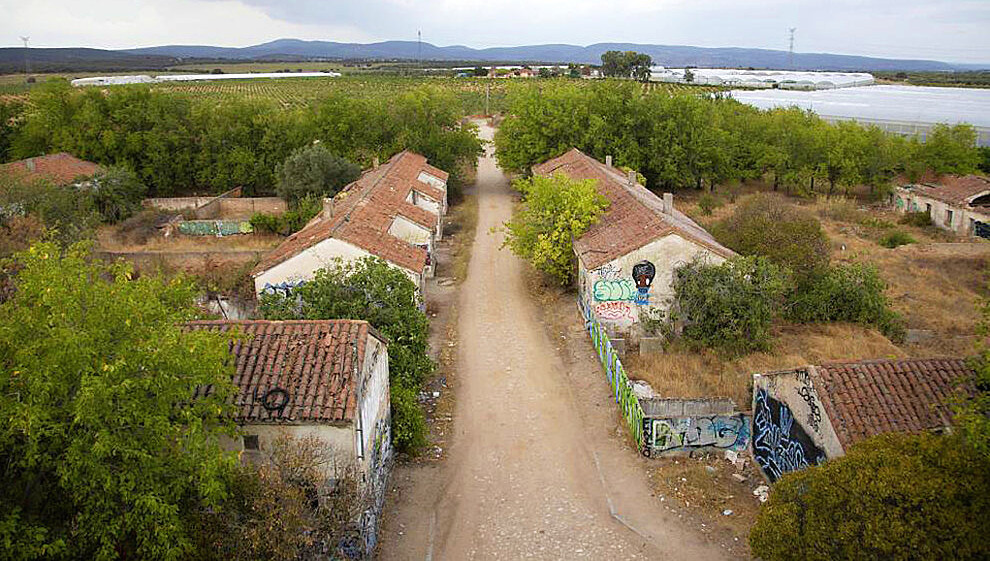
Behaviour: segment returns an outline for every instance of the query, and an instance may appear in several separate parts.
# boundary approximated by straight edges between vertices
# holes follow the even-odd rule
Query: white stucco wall
[[[811,439],[830,459],[844,455],[844,451],[832,424],[817,393],[817,389],[809,376],[803,372],[789,372],[771,375],[754,375],[753,380],[754,394],[761,389],[766,391],[770,397],[786,405],[793,415],[794,422],[799,425]]]
[[[436,241],[442,240],[443,234],[443,218],[444,210],[441,203],[426,195],[414,189],[411,189],[406,201],[427,211],[435,215],[437,219],[434,229],[434,237]]]
[[[601,324],[613,333],[622,336],[639,336],[634,327],[639,321],[639,313],[653,308],[668,309],[673,296],[673,272],[676,267],[701,257],[714,264],[722,263],[725,259],[704,247],[675,234],[670,234],[592,270],[588,270],[579,259],[579,273],[578,277],[579,291],[584,302],[597,316]],[[645,260],[653,263],[656,272],[645,299],[641,298],[632,275],[633,266]]]
[[[359,448],[358,453],[362,467],[362,473],[367,475],[365,483],[375,486],[382,486],[387,478],[387,464],[392,455],[390,417],[389,366],[387,347],[375,337],[369,336],[365,351],[361,380],[358,385],[359,398],[358,415],[360,434],[357,440]]]
[[[317,424],[305,425],[252,424],[240,427],[243,435],[257,435],[259,439],[259,451],[244,450],[243,437],[235,439],[225,438],[222,444],[225,449],[239,452],[243,461],[257,461],[263,456],[264,452],[270,450],[272,443],[282,436],[287,436],[297,439],[315,438],[330,448],[336,464],[341,468],[356,464],[356,434],[352,423],[343,423],[336,425]],[[327,465],[327,476],[334,477],[334,465]]]
[[[433,245],[433,232],[428,228],[426,228],[398,214],[393,220],[388,232],[391,235],[415,245],[420,245],[427,244],[428,250],[432,255]]]
[[[964,207],[953,206],[943,202],[903,189],[898,189],[894,196],[894,206],[900,212],[919,212],[926,211],[930,207],[929,214],[932,220],[932,224],[943,229],[970,236],[975,235],[973,221],[983,222],[990,224],[990,216]],[[951,224],[947,218],[947,210],[952,210],[953,214]]]
[[[291,283],[312,279],[316,270],[327,267],[333,264],[336,257],[348,263],[372,255],[372,254],[356,246],[335,238],[329,238],[272,267],[254,277],[256,293],[261,294],[266,285],[278,285],[286,282]],[[422,295],[423,282],[421,274],[392,264],[404,272],[415,284]]]
[[[443,201],[441,201],[441,214],[445,215],[448,208],[447,187],[446,181],[443,180],[424,171],[422,171],[417,178],[418,181],[432,186],[443,191]]]

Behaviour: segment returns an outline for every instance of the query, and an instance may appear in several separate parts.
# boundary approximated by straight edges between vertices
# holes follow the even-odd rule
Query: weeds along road
[[[479,161],[477,184],[479,221],[467,279],[460,288],[458,320],[459,346],[454,434],[447,459],[432,467],[413,468],[412,483],[395,504],[386,505],[386,529],[382,531],[381,559],[453,560],[472,559],[722,559],[726,552],[661,507],[648,488],[640,458],[612,432],[595,423],[616,424],[606,405],[591,411],[577,395],[555,347],[540,321],[538,308],[527,293],[523,277],[524,263],[507,250],[500,250],[503,234],[490,232],[512,216],[513,198],[507,179],[496,166],[490,152]],[[601,404],[608,405],[610,392],[603,375],[589,370],[589,386]],[[482,127],[481,136],[491,140],[492,128]]]

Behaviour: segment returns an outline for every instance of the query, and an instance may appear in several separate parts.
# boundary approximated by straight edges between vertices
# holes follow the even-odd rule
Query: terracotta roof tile
[[[964,359],[904,359],[833,362],[808,368],[810,376],[843,448],[877,434],[896,431],[916,432],[944,427],[951,423],[950,401],[956,391],[967,388],[965,380],[972,372]]]
[[[672,214],[663,213],[663,201],[640,184],[631,185],[621,171],[596,160],[575,148],[561,156],[535,166],[532,172],[537,175],[549,176],[555,173],[562,173],[574,179],[597,179],[597,190],[611,202],[603,217],[574,242],[574,249],[586,268],[593,269],[670,234],[675,233],[706,248],[723,257],[733,257],[735,253],[721,245],[704,229],[685,215],[675,209]]]
[[[101,168],[98,164],[82,160],[63,152],[22,160],[0,165],[0,174],[5,175],[18,176],[29,181],[40,179],[52,181],[59,185],[69,184],[81,177],[89,178],[99,172]],[[29,169],[30,165],[34,165],[34,170]]]
[[[356,384],[354,365],[362,365],[368,335],[384,340],[367,322],[354,320],[285,321],[246,320],[242,321],[194,321],[184,325],[187,330],[204,330],[238,334],[242,337],[230,346],[236,368],[233,380],[238,390],[234,398],[237,421],[241,423],[330,423],[351,421],[355,416]],[[271,394],[274,389],[287,392],[287,398],[282,398],[278,392]],[[283,407],[271,408],[282,400],[286,399]]]
[[[944,176],[939,183],[926,183],[918,185],[907,185],[903,187],[908,191],[953,205],[964,206],[968,205],[973,199],[985,194],[990,194],[990,178],[976,175],[969,175],[965,176]]]
[[[423,191],[428,187],[437,190],[417,180],[419,172],[428,166],[424,157],[407,150],[395,155],[387,162],[377,168],[363,172],[359,179],[346,187],[334,198],[334,212],[331,218],[317,217],[302,230],[294,234],[265,256],[252,272],[258,274],[329,238],[340,239],[405,269],[421,273],[427,264],[427,251],[389,234],[388,230],[396,217],[401,216],[432,231],[437,227],[437,215],[405,201],[412,188]]]

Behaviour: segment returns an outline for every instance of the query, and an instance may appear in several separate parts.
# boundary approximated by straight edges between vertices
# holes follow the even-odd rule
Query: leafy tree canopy
[[[909,435],[891,433],[879,436],[852,446],[845,456],[831,460],[822,465],[788,473],[776,483],[749,537],[754,555],[769,561],[869,560],[882,559],[905,560],[974,560],[990,558],[990,519],[985,514],[990,505],[990,461],[961,438],[929,434]]]
[[[504,245],[510,248],[515,254],[528,260],[539,270],[567,285],[573,278],[574,274],[572,242],[597,221],[608,204],[608,200],[596,191],[596,180],[573,180],[562,174],[557,174],[551,177],[536,176],[516,181],[515,186],[525,197],[522,207],[505,226],[507,231]]]
[[[641,81],[646,81],[649,77],[652,64],[652,60],[649,55],[640,53],[633,51],[607,51],[601,55],[602,67],[602,71],[603,75],[610,77],[632,78]]]
[[[221,335],[203,332],[181,333],[180,323],[192,318],[194,290],[186,281],[147,277],[134,280],[125,264],[106,265],[91,258],[87,245],[75,245],[62,252],[56,243],[42,241],[7,264],[18,271],[12,296],[0,305],[0,433],[0,545],[17,560],[44,557],[84,559],[148,558],[181,560],[191,552],[193,539],[189,514],[197,507],[216,505],[226,495],[225,479],[237,459],[222,450],[217,439],[230,431],[227,400],[233,390],[227,342]],[[192,399],[197,387],[213,386],[211,396]]]
[[[142,200],[147,192],[147,188],[134,172],[122,167],[112,167],[94,176],[90,184],[89,190],[92,195],[94,203],[104,222],[115,223],[123,220],[129,217],[140,209]]]
[[[361,168],[356,164],[333,154],[322,144],[317,143],[300,148],[293,152],[278,169],[278,185],[275,193],[292,203],[308,196],[325,197],[332,197],[343,187],[360,177]]]

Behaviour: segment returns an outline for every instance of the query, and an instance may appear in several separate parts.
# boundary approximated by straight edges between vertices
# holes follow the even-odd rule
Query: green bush
[[[697,260],[677,268],[674,279],[674,305],[680,318],[686,321],[682,334],[689,343],[699,346],[718,349],[730,354],[769,349],[771,337],[770,328],[772,320],[778,315],[785,291],[785,274],[765,257],[738,257],[716,266]]]
[[[302,229],[309,221],[322,211],[322,199],[316,196],[308,196],[289,204],[291,208],[281,215],[277,215],[265,213],[255,213],[250,220],[254,232],[279,234],[287,236]]]
[[[291,203],[308,196],[323,197],[332,197],[343,187],[358,178],[361,172],[360,166],[333,154],[323,144],[313,144],[295,150],[277,169],[278,183],[276,190],[277,195]]]
[[[799,279],[807,278],[826,267],[830,259],[830,247],[828,239],[817,219],[789,203],[780,194],[762,193],[745,198],[731,215],[713,228],[713,234],[723,244],[741,254],[767,257],[773,263],[790,271]]]
[[[282,232],[282,221],[279,216],[267,213],[255,213],[250,219],[250,223],[254,232],[259,233],[277,234]]]
[[[530,261],[537,269],[555,278],[563,284],[571,283],[574,274],[572,241],[579,237],[592,225],[596,223],[608,204],[608,200],[596,191],[596,180],[573,180],[562,174],[557,174],[552,177],[535,176],[517,181],[514,186],[522,192],[525,198],[521,208],[505,226],[507,232],[504,244],[515,254]]]
[[[882,246],[888,248],[895,248],[904,245],[915,243],[917,240],[907,233],[899,230],[895,230],[887,234],[880,238],[879,243]]]
[[[787,316],[794,321],[805,322],[822,322],[841,321],[858,323],[875,327],[892,339],[898,340],[903,337],[903,322],[901,317],[890,309],[889,302],[885,294],[886,285],[875,266],[869,264],[854,263],[830,267],[821,274],[798,283],[789,301]]]
[[[699,199],[698,204],[699,208],[703,215],[707,216],[711,216],[714,210],[715,209],[721,206],[721,202],[710,193],[704,193]]]
[[[990,517],[985,515],[990,506],[990,460],[979,454],[961,438],[923,433],[917,435],[885,434],[851,446],[844,457],[830,460],[823,465],[788,473],[776,483],[750,534],[750,542],[754,555],[768,561],[887,560],[973,560],[990,558]]]
[[[918,212],[906,212],[901,218],[899,222],[902,224],[919,227],[927,227],[931,225],[932,221],[930,215],[927,211],[920,211]]]
[[[147,192],[147,188],[133,171],[121,167],[113,167],[96,175],[90,183],[89,191],[92,195],[94,203],[104,222],[113,224],[126,219],[141,209],[141,203]]]

